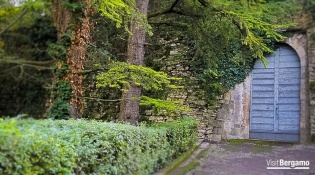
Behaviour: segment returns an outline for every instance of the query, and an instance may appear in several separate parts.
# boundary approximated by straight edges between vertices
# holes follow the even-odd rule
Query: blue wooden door
[[[268,64],[265,69],[260,60],[256,61],[254,68],[252,72],[251,89],[250,127],[250,139],[276,140],[279,141],[299,141],[300,123],[300,64],[298,56],[294,50],[288,46],[281,46],[272,54],[267,57]]]

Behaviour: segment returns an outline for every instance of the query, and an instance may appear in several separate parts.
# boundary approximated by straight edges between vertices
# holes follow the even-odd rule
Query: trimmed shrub
[[[172,159],[188,149],[192,145],[196,142],[197,129],[198,123],[192,119],[188,118],[167,123],[161,123],[150,126],[141,126],[137,127],[129,125],[81,120],[60,120],[56,121],[52,120],[0,120],[0,174],[96,174],[151,174]]]

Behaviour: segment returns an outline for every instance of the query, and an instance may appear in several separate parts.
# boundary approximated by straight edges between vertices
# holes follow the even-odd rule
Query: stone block
[[[241,129],[239,128],[232,128],[230,134],[230,135],[235,136],[241,136]]]
[[[196,137],[200,138],[204,138],[205,137],[204,133],[198,133],[198,136]]]
[[[249,126],[250,124],[250,123],[249,119],[244,119],[243,122],[243,124],[241,125],[245,126]]]
[[[230,122],[224,122],[224,128],[228,130],[229,130],[233,127],[231,125],[233,124]]]
[[[210,139],[215,142],[220,142],[221,140],[221,135],[212,135]]]
[[[239,124],[234,124],[234,128],[241,128],[241,125]]]
[[[213,134],[213,130],[209,130],[205,133],[209,135],[212,134]]]
[[[231,98],[231,92],[229,92],[224,95],[224,100],[229,101]]]
[[[197,103],[199,105],[203,106],[207,103],[203,100],[198,100]]]
[[[215,134],[220,135],[223,133],[223,129],[221,128],[215,128],[214,131]]]
[[[145,113],[147,115],[152,115],[153,111],[151,110],[146,110]]]
[[[202,129],[197,132],[199,133],[204,133],[202,134],[206,133],[206,130],[205,129]]]

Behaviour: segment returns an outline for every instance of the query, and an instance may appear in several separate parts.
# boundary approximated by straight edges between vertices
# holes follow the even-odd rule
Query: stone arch
[[[308,70],[307,43],[307,36],[302,34],[294,34],[293,36],[287,39],[282,43],[284,43],[290,46],[291,46],[291,48],[295,50],[299,57],[301,66],[301,70],[300,91],[301,109],[300,118],[300,142],[308,142],[310,139],[310,122],[309,103],[310,99],[309,98],[309,85]]]
[[[249,75],[243,83],[236,85],[234,89],[230,90],[223,98],[221,107],[218,111],[217,116],[218,123],[218,127],[221,128],[221,132],[216,133],[217,135],[221,135],[221,139],[248,139],[249,137],[250,114],[251,84],[251,76]],[[293,36],[279,43],[289,45],[296,52],[299,57],[300,61],[301,70],[300,83],[300,98],[301,102],[300,123],[300,142],[308,142],[310,139],[310,104],[309,93],[310,95],[309,86],[309,78],[308,65],[309,67],[307,52],[308,45],[307,42],[307,36],[303,34],[294,34]],[[214,141],[217,137],[213,137]]]

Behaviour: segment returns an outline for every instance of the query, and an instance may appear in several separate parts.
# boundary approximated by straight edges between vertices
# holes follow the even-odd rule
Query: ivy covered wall
[[[181,89],[171,90],[165,91],[164,98],[169,100],[176,101],[189,108],[190,108],[190,111],[186,111],[174,113],[163,112],[155,113],[154,110],[143,110],[142,117],[148,120],[161,121],[172,120],[184,116],[190,116],[194,117],[200,121],[199,132],[198,139],[206,139],[218,141],[225,138],[224,135],[224,122],[219,114],[221,108],[225,108],[227,110],[234,108],[228,105],[226,106],[230,101],[224,94],[227,92],[237,84],[244,81],[253,67],[253,59],[249,58],[244,62],[240,62],[236,60],[232,60],[227,56],[223,57],[215,62],[214,61],[212,69],[204,70],[205,66],[201,62],[197,62],[193,59],[191,46],[188,38],[184,36],[177,38],[162,38],[158,39],[160,46],[154,49],[159,49],[157,53],[164,53],[161,58],[148,54],[147,64],[159,70],[166,71],[169,75],[182,78],[179,84],[185,87]]]

